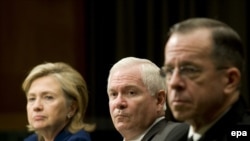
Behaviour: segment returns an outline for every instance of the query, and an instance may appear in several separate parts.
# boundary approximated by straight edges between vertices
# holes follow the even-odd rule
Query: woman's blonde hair
[[[73,100],[76,102],[77,108],[76,112],[70,120],[66,128],[69,132],[74,133],[82,129],[86,131],[93,131],[95,127],[95,125],[85,123],[84,120],[85,114],[88,104],[88,93],[87,86],[85,81],[79,72],[78,72],[69,65],[65,63],[61,62],[52,63],[50,62],[46,62],[46,63],[38,65],[33,68],[25,79],[22,85],[22,88],[26,94],[29,90],[31,85],[34,80],[44,76],[48,76],[49,75],[55,77],[61,85],[61,87],[64,93],[67,100],[69,101]],[[27,125],[29,131],[34,131],[34,130],[31,125]]]

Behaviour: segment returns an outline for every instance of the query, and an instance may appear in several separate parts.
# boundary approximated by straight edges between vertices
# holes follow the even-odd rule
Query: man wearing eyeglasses
[[[242,80],[244,76],[244,63],[245,59],[243,46],[239,35],[231,28],[225,24],[216,20],[204,18],[192,18],[176,24],[170,29],[169,35],[165,47],[165,56],[164,65],[161,70],[161,74],[166,78],[167,87],[168,91],[167,96],[169,106],[175,119],[188,123],[190,126],[188,133],[183,137],[183,141],[189,139],[196,141],[223,141],[240,139],[242,140],[250,138],[250,115],[247,111],[243,101],[241,92]]]

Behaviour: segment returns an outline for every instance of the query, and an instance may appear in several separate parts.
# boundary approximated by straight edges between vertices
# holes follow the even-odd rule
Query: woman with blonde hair
[[[88,102],[88,93],[86,83],[80,73],[67,64],[62,62],[58,62],[54,63],[46,63],[35,66],[24,80],[22,87],[26,95],[27,101],[27,113],[29,125],[27,126],[30,131],[34,131],[35,133],[26,138],[25,141],[83,141],[89,141],[91,140],[90,136],[88,132],[94,130],[94,125],[91,125],[84,122],[85,113],[87,108]]]

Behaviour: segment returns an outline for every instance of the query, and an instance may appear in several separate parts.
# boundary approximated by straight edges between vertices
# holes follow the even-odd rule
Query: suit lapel
[[[143,141],[148,141],[152,139],[156,134],[157,133],[164,128],[167,124],[167,123],[166,119],[163,119],[161,120],[152,127],[145,135],[142,140]]]

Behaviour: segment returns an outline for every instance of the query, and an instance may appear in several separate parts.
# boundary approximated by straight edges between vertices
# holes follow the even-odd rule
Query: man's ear
[[[225,94],[235,93],[233,92],[236,91],[238,88],[239,90],[239,87],[241,84],[240,85],[241,81],[241,74],[239,70],[240,69],[238,69],[234,67],[227,69],[226,72],[226,85],[224,89]]]
[[[157,101],[157,105],[161,105],[164,106],[166,102],[166,91],[162,90],[158,91],[158,93],[156,95]]]

